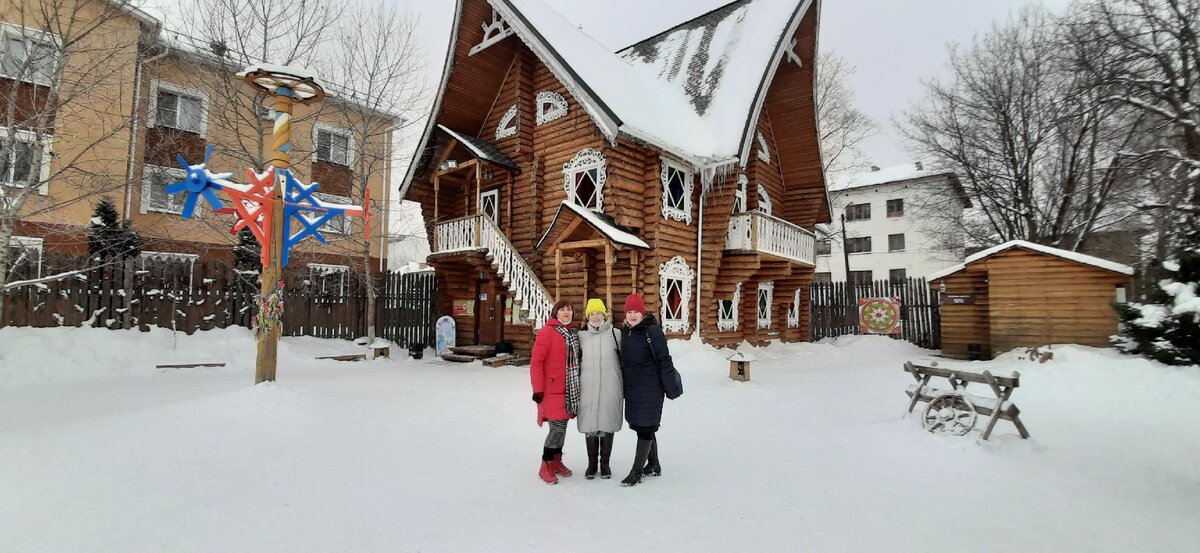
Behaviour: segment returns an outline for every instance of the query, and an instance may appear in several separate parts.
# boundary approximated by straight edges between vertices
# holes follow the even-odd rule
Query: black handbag
[[[673,400],[683,395],[683,385],[680,373],[674,367],[670,367],[674,385],[673,389],[665,389],[667,398]],[[654,351],[652,342],[647,334],[646,339],[656,366],[661,374],[662,370]]]

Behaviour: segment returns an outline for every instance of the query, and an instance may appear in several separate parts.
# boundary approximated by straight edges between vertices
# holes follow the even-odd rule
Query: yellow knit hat
[[[587,302],[585,310],[585,317],[594,312],[601,312],[607,319],[608,315],[604,302],[598,298],[592,298]]]

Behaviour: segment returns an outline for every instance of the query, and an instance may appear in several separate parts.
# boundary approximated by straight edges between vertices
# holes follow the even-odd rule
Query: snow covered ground
[[[1023,387],[1013,396],[1033,437],[1024,441],[1003,421],[990,442],[978,443],[979,432],[956,439],[923,432],[916,417],[905,418],[903,360],[928,358],[931,353],[882,338],[844,338],[829,344],[774,345],[756,350],[751,383],[730,382],[723,354],[690,342],[671,342],[687,393],[667,406],[660,440],[664,475],[634,488],[620,488],[616,479],[585,481],[583,438],[571,428],[565,462],[580,474],[549,487],[535,476],[545,429],[535,426],[526,368],[449,364],[434,359],[339,363],[312,357],[354,351],[348,342],[289,338],[282,345],[278,384],[253,387],[253,342],[247,330],[229,329],[192,336],[97,330],[0,328],[0,551],[73,552],[661,551],[1040,551],[1135,552],[1195,550],[1200,533],[1200,369],[1167,367],[1105,350],[1064,346],[1044,365],[1009,356],[971,369],[1021,370]],[[613,471],[627,473],[635,437],[628,429],[617,436]],[[224,369],[155,370],[156,362],[228,361]]]

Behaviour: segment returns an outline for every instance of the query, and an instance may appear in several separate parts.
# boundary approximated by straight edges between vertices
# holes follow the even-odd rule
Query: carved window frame
[[[567,101],[563,95],[554,91],[542,91],[537,94],[535,102],[536,108],[536,125],[540,126],[567,116],[569,111],[569,106]]]
[[[800,325],[800,316],[801,296],[802,288],[798,288],[794,290],[793,301],[788,311],[787,318],[787,326],[790,328],[798,328]]]
[[[771,315],[773,299],[774,281],[769,281],[758,284],[758,290],[756,300],[757,327],[761,329],[769,329],[771,326]]]
[[[517,120],[518,108],[515,104],[507,110],[498,123],[495,136],[496,140],[501,140],[516,135],[519,129],[519,123]]]
[[[758,190],[758,206],[757,210],[762,213],[769,216],[772,215],[773,208],[769,193],[766,188],[762,183],[757,184]]]
[[[585,148],[579,152],[563,166],[564,189],[567,195],[567,201],[593,211],[603,212],[603,193],[606,180],[606,160],[601,152],[593,148]],[[578,201],[575,188],[577,174],[595,170],[593,178],[594,191],[591,197]],[[595,202],[594,206],[589,205],[593,197]]]
[[[717,300],[717,327],[718,331],[736,331],[739,325],[738,320],[740,299],[742,288],[742,284],[740,281],[736,286],[735,290],[731,299],[721,300]]]
[[[660,158],[661,164],[660,180],[663,188],[662,207],[663,218],[684,222],[690,225],[692,219],[691,212],[692,203],[691,198],[694,191],[694,174],[685,166],[665,158]],[[682,198],[677,202],[673,201],[670,188],[670,183],[676,176],[682,180]]]
[[[661,325],[665,331],[679,333],[686,332],[689,324],[689,307],[692,290],[691,284],[695,277],[695,273],[681,256],[674,256],[668,261],[660,265],[660,293],[661,307],[660,311]],[[671,311],[669,299],[672,289],[679,294],[680,300],[677,310]]]
[[[493,8],[491,22],[480,24],[484,32],[484,36],[480,43],[473,47],[469,52],[468,57],[473,56],[478,53],[514,34],[516,32],[500,16]]]

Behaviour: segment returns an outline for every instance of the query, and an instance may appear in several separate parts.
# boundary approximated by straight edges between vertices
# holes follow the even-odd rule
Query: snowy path
[[[583,438],[571,428],[565,462],[580,474],[552,487],[539,482],[536,471],[544,430],[535,426],[526,370],[405,360],[344,364],[311,360],[314,355],[348,351],[345,341],[286,340],[277,384],[251,388],[253,342],[237,329],[181,338],[173,352],[169,333],[10,329],[0,330],[0,550],[17,552],[256,551],[624,551],[924,551],[969,541],[972,551],[1184,551],[1200,542],[1200,370],[1167,368],[1099,349],[1061,348],[1046,366],[1008,358],[986,364],[994,371],[1021,370],[1023,387],[1013,396],[1034,439],[1022,441],[1005,421],[988,443],[977,444],[978,431],[965,438],[941,438],[924,433],[914,418],[901,419],[911,378],[899,368],[903,360],[927,357],[925,352],[885,339],[844,339],[833,345],[777,345],[757,351],[750,384],[729,381],[724,358],[696,344],[671,342],[685,380],[686,396],[667,405],[661,442],[664,476],[628,490],[611,481],[584,481]],[[200,357],[226,359],[231,367],[160,372],[152,364]],[[626,473],[635,436],[627,430],[617,435],[614,472]],[[52,358],[43,347],[71,342]]]

